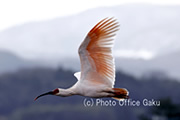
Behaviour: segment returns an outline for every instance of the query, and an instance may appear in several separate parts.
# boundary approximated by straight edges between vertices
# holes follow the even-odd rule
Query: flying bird
[[[53,95],[65,97],[68,96],[77,95],[95,98],[110,97],[111,97],[118,100],[124,99],[128,99],[129,98],[128,94],[129,94],[128,90],[124,88],[114,88],[115,76],[115,67],[114,60],[112,54],[112,45],[113,47],[115,33],[119,30],[119,24],[116,19],[112,18],[105,18],[95,25],[89,32],[82,43],[81,44],[78,50],[78,51],[80,58],[81,68],[81,72],[77,72],[73,75],[77,78],[77,82],[71,87],[67,89],[57,88],[52,91],[42,94],[35,98],[36,101],[39,97],[41,97],[47,95]]]

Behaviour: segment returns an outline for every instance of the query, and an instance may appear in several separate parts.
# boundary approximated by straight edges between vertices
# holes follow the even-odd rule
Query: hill
[[[117,35],[115,41],[114,49],[113,51],[114,55],[117,59],[117,68],[135,76],[142,76],[144,72],[149,74],[149,72],[154,71],[161,71],[168,75],[172,76],[170,77],[180,78],[179,73],[179,67],[180,69],[178,62],[180,58],[176,59],[179,55],[180,46],[179,42],[180,34],[179,35],[180,27],[180,15],[179,17],[180,6],[165,6],[142,4],[128,4],[116,6],[96,8],[88,10],[78,14],[44,21],[40,21],[27,23],[10,28],[0,32],[0,48],[5,49],[16,55],[20,56],[28,60],[33,59],[40,61],[40,63],[46,61],[45,65],[54,66],[61,66],[66,67],[70,69],[78,67],[74,66],[78,57],[77,50],[80,44],[83,40],[89,30],[100,20],[108,16],[115,16],[118,20],[120,24],[120,30]],[[15,66],[22,66],[19,64],[24,63],[24,59],[19,61],[15,56],[8,62],[4,63],[0,63],[1,66],[0,71],[5,70],[14,69]],[[154,58],[147,61],[143,60],[144,52],[150,58],[154,56]],[[138,57],[141,59],[132,59],[134,55],[135,58]],[[10,65],[13,63],[17,63],[19,65]],[[123,50],[127,52],[123,55]],[[128,50],[130,54],[129,58],[126,57],[129,55]],[[73,59],[68,61],[68,58]],[[3,67],[8,65],[8,68]]]
[[[106,120],[111,119],[116,120],[121,119],[132,120],[137,120],[139,115],[147,112],[147,111],[153,107],[146,107],[142,105],[134,107],[135,106],[106,106],[108,107],[103,106],[85,107],[83,104],[85,97],[75,96],[64,98],[53,96],[47,96],[42,98],[35,102],[33,100],[36,96],[42,93],[53,89],[59,87],[65,88],[69,87],[75,83],[76,79],[73,75],[72,71],[60,69],[37,68],[35,69],[26,69],[13,73],[5,74],[0,76],[0,118],[4,119],[23,120],[37,120],[41,119],[45,120],[60,119],[74,119],[74,115],[78,119],[102,119]],[[130,99],[142,101],[144,99],[153,100],[151,99],[157,100],[169,97],[175,104],[179,103],[180,95],[180,83],[170,79],[171,78],[162,78],[164,79],[154,77],[141,79],[137,79],[134,77],[123,73],[119,71],[116,74],[116,82],[115,87],[123,87],[128,89],[130,93]],[[105,98],[101,100],[114,100],[110,98],[106,99]],[[93,99],[94,101],[97,99]]]
[[[119,58],[115,58],[117,69],[121,70],[120,69],[137,77],[139,77],[146,76],[146,75],[158,72],[160,73],[160,72],[164,74],[165,76],[169,76],[177,79],[180,80],[180,73],[179,75],[180,68],[180,64],[179,66],[178,61],[180,61],[180,51],[177,51],[173,52],[165,54],[155,57],[156,58],[149,60],[137,59]]]
[[[15,71],[19,69],[26,68],[30,68],[34,67],[38,65],[38,62],[30,61],[31,60],[26,60],[11,52],[3,50],[0,50],[0,72],[1,74],[7,72],[11,72]]]

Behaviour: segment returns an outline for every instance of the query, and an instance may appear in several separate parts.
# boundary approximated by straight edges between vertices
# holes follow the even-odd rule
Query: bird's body
[[[81,72],[78,72],[73,75],[79,80],[73,86],[67,89],[64,89],[58,88],[54,90],[36,97],[36,99],[42,96],[50,94],[64,97],[67,96],[78,95],[97,98],[106,97],[112,97],[116,99],[124,99],[128,98],[128,92],[126,89],[122,88],[113,88],[115,80],[115,69],[114,60],[112,55],[113,37],[115,36],[115,32],[118,30],[119,26],[115,19],[111,18],[106,18],[102,20],[92,28],[80,46],[78,52],[80,57],[81,65]]]
[[[66,90],[71,91],[73,92],[71,92],[73,96],[74,95],[78,95],[90,97],[96,97],[94,98],[103,97],[107,97],[112,93],[109,93],[105,92],[112,89],[106,86],[107,85],[93,83],[91,82],[83,81],[85,82],[78,81],[75,85],[68,89]]]

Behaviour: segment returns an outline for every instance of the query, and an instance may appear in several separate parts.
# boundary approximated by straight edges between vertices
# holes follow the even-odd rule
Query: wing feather
[[[75,74],[74,72],[74,76],[78,79],[76,80],[80,80],[81,72],[77,72]]]
[[[96,83],[105,84],[112,87],[114,85],[115,77],[115,71],[114,60],[112,54],[113,38],[116,34],[114,33],[119,30],[119,25],[117,21],[116,23],[116,19],[112,18],[105,18],[95,25],[90,31],[83,42],[82,43],[79,48],[79,53],[81,64],[81,80],[87,80]]]

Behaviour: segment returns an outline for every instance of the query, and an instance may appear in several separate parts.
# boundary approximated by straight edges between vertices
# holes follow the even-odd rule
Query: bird
[[[128,99],[129,97],[129,93],[127,89],[123,88],[114,88],[115,78],[115,68],[114,59],[112,53],[112,49],[114,42],[114,38],[120,26],[116,19],[113,17],[106,17],[96,24],[89,32],[86,36],[84,40],[81,44],[78,50],[81,66],[81,72],[77,72],[73,74],[77,78],[77,82],[71,87],[66,89],[61,88],[57,88],[53,90],[40,95],[35,98],[34,100],[36,100],[41,97],[47,95],[52,95],[64,97],[75,95],[78,95],[93,98],[102,98],[109,97],[113,98],[117,100],[121,100]]]

